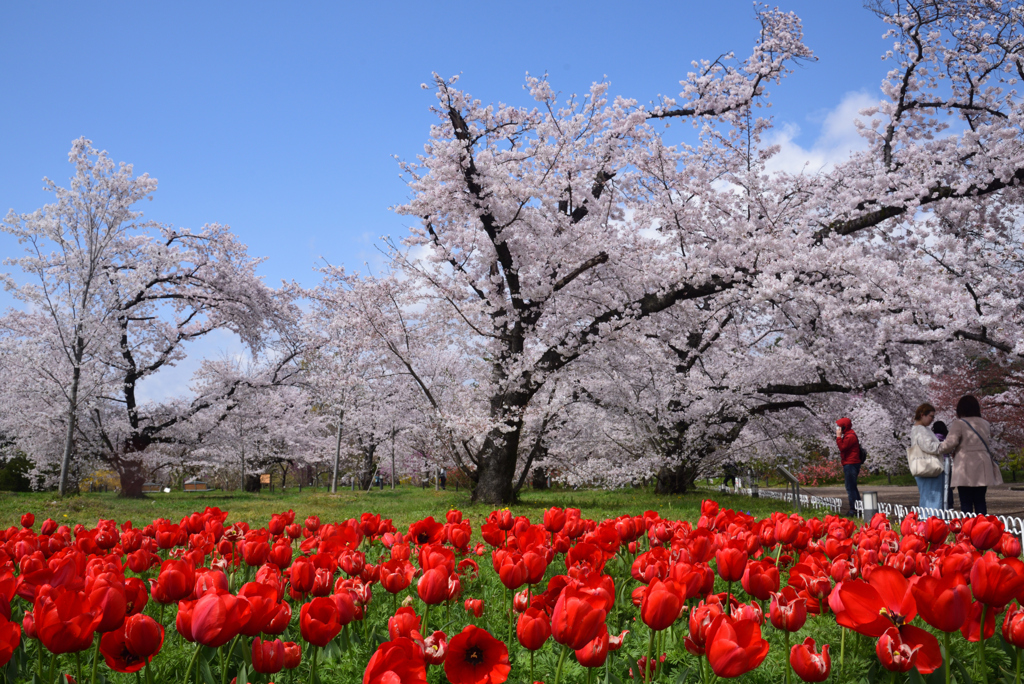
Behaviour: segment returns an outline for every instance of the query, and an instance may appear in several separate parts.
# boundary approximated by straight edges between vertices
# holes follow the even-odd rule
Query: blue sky
[[[662,93],[674,96],[693,59],[712,58],[731,49],[745,56],[758,31],[749,1],[683,2],[358,3],[0,3],[0,90],[7,98],[0,112],[0,211],[30,212],[50,200],[40,181],[45,175],[64,185],[72,170],[66,158],[72,140],[81,135],[161,182],[153,201],[142,207],[148,218],[191,228],[214,221],[230,225],[255,255],[269,257],[261,269],[269,284],[292,278],[309,287],[319,280],[312,268],[321,257],[356,271],[375,259],[379,235],[403,235],[408,220],[387,210],[408,196],[392,154],[407,159],[422,151],[432,119],[433,94],[420,88],[434,70],[445,76],[462,73],[460,84],[481,100],[531,104],[522,86],[525,73],[548,73],[555,90],[578,93],[606,75],[613,93],[648,101]],[[857,108],[875,99],[887,66],[882,60],[884,25],[855,0],[804,0],[779,4],[803,18],[806,42],[818,56],[772,90],[772,110],[788,160],[824,160],[849,143],[848,125]],[[183,390],[194,361],[153,385],[154,398]],[[195,346],[195,357],[234,347],[226,335]],[[7,235],[0,235],[0,255],[16,256],[20,249]],[[14,303],[0,293],[0,306]]]

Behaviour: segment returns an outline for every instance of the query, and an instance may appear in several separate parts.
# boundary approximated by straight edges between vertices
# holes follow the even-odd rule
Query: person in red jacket
[[[845,416],[836,421],[836,442],[840,452],[840,458],[843,469],[845,486],[849,501],[849,507],[848,516],[856,516],[855,507],[855,502],[860,500],[857,482],[861,465],[860,448],[859,440],[852,427],[852,421]]]

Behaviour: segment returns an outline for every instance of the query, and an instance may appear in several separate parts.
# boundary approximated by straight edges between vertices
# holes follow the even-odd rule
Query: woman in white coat
[[[943,509],[944,475],[941,459],[937,455],[942,445],[929,427],[934,420],[936,411],[931,404],[925,403],[916,408],[914,425],[911,432],[911,446],[908,450],[908,461],[919,490],[919,506],[923,508]]]

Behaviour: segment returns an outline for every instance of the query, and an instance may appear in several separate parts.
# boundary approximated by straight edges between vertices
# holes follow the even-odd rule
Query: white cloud
[[[779,145],[780,151],[767,163],[768,171],[782,171],[791,173],[814,172],[829,168],[844,160],[853,152],[866,149],[867,141],[861,137],[855,123],[860,116],[859,111],[877,104],[879,100],[864,92],[850,92],[845,95],[839,104],[822,117],[818,137],[809,149],[796,142],[801,132],[800,126],[792,123],[782,124],[767,140],[768,144]]]

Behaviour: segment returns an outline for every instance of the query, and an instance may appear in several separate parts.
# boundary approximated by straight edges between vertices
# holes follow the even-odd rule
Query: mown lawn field
[[[99,519],[130,520],[145,524],[156,518],[165,518],[176,522],[186,515],[209,506],[229,511],[228,523],[241,520],[256,526],[266,525],[272,513],[293,509],[299,521],[315,513],[325,522],[352,518],[368,511],[390,518],[399,529],[428,516],[442,519],[446,511],[456,507],[478,525],[494,507],[472,502],[467,491],[422,489],[415,487],[400,487],[393,490],[364,492],[345,490],[334,494],[318,491],[290,489],[283,492],[253,494],[237,492],[149,494],[147,498],[134,500],[122,499],[113,493],[86,493],[61,499],[55,492],[27,493],[0,493],[0,527],[16,525],[24,512],[32,512],[40,520],[50,517],[61,524],[94,526]],[[539,522],[545,509],[552,506],[581,508],[582,517],[598,520],[655,509],[665,518],[697,520],[700,502],[710,494],[698,492],[682,495],[659,495],[648,489],[633,488],[616,490],[554,490],[524,492],[519,503],[510,506],[513,513]],[[747,511],[762,517],[782,506],[780,502],[717,493],[713,496],[723,507]]]

